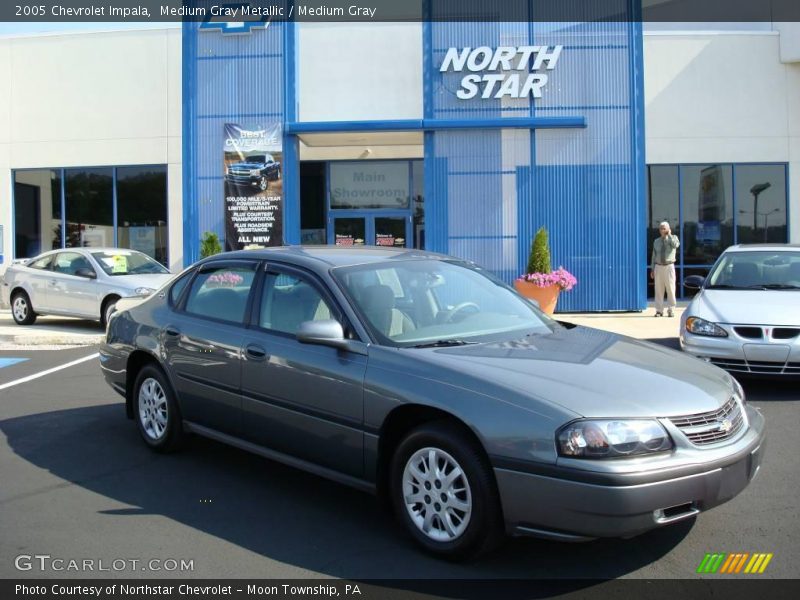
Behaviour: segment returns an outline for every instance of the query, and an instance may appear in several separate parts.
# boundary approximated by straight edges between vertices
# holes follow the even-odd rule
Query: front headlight
[[[716,337],[728,337],[728,333],[724,330],[715,324],[698,317],[689,317],[686,321],[686,328],[691,334]]]
[[[135,289],[135,294],[138,296],[148,296],[152,294],[155,290],[151,288],[145,287],[140,287]]]
[[[252,169],[250,173],[253,176],[260,176],[260,174],[261,174],[259,169]]]
[[[654,453],[672,449],[673,443],[666,431],[657,420],[636,420],[591,419],[575,421],[563,427],[557,434],[557,441],[559,454],[566,457],[589,458],[615,458]]]

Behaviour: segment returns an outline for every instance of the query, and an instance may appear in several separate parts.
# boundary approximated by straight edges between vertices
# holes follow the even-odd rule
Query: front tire
[[[37,316],[33,309],[29,296],[24,291],[14,292],[11,301],[11,311],[15,322],[19,325],[32,325],[36,320]]]
[[[101,312],[101,324],[104,330],[107,330],[109,321],[111,316],[116,310],[116,304],[119,298],[113,297],[106,300],[103,304]]]
[[[179,448],[183,440],[182,418],[173,392],[162,370],[152,363],[143,367],[139,373],[136,380],[133,393],[134,413],[140,434],[147,445],[155,451],[164,453],[173,451]]]
[[[259,182],[258,186],[261,191],[265,191],[267,190],[269,186],[269,182],[266,176],[262,176],[259,181]]]
[[[486,553],[498,545],[503,536],[502,512],[492,471],[481,448],[455,424],[444,420],[421,425],[409,433],[399,445],[392,459],[390,475],[392,501],[396,515],[412,538],[428,552],[449,560],[465,560]]]

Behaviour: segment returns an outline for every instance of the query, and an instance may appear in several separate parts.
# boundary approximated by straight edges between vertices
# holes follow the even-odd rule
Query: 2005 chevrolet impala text
[[[467,558],[492,548],[507,534],[578,540],[599,537],[628,537],[693,516],[733,498],[747,486],[759,469],[765,442],[764,419],[745,399],[741,387],[729,374],[696,358],[642,341],[554,321],[481,267],[451,257],[406,249],[293,247],[222,254],[199,262],[153,296],[130,308],[122,307],[111,319],[100,362],[107,381],[126,398],[127,411],[147,444],[159,452],[177,448],[186,433],[198,433],[387,497],[406,530],[425,549],[450,558]]]

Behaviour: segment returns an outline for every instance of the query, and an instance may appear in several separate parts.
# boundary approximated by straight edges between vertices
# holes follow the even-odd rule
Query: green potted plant
[[[200,248],[200,255],[202,259],[222,252],[222,249],[218,235],[209,231],[205,231],[201,239]]]
[[[525,297],[536,300],[542,310],[546,313],[552,315],[555,311],[559,294],[563,291],[569,291],[577,284],[577,280],[574,276],[561,266],[556,270],[552,271],[548,234],[545,228],[541,227],[537,232],[532,243],[526,273],[515,280],[514,285],[517,291]]]

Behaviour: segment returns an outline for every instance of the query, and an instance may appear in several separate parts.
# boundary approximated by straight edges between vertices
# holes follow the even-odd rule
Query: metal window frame
[[[15,229],[16,213],[16,199],[15,194],[16,172],[49,171],[58,172],[60,179],[61,235],[60,247],[52,250],[66,249],[66,172],[71,170],[112,169],[112,213],[113,245],[118,247],[118,169],[133,168],[164,167],[167,193],[165,200],[169,206],[169,169],[167,163],[148,163],[146,164],[97,165],[86,165],[62,167],[28,167],[11,169],[11,213],[10,232],[11,238],[12,260],[19,258],[17,254]],[[169,230],[168,228],[167,243],[167,265],[171,262],[169,242]],[[49,250],[42,250],[40,244],[40,254]],[[169,229],[169,220],[167,224]]]

